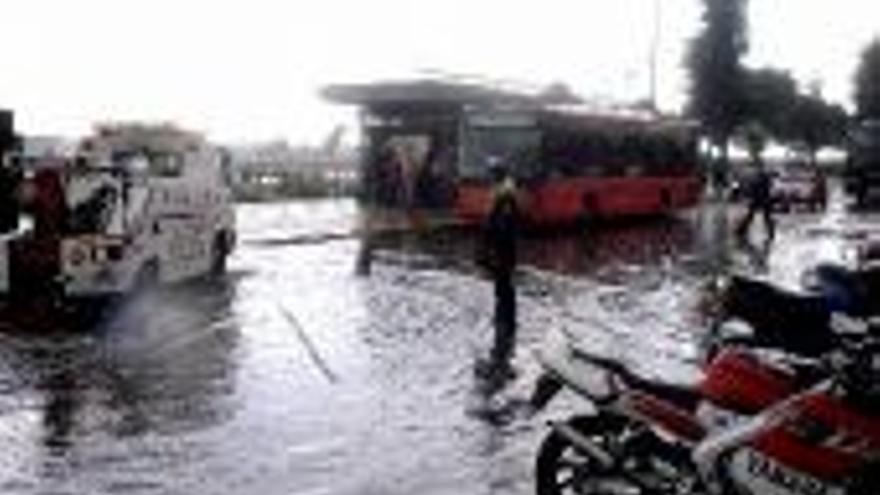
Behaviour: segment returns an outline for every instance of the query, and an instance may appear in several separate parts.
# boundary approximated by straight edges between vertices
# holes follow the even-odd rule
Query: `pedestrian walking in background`
[[[746,136],[751,162],[752,169],[747,183],[745,192],[748,205],[748,209],[745,215],[741,220],[737,228],[737,235],[742,239],[747,237],[755,215],[760,214],[764,222],[768,242],[772,241],[775,235],[775,222],[773,216],[772,186],[773,177],[763,160],[761,155],[763,151],[766,141],[763,131],[758,126],[753,126],[746,130]]]
[[[21,184],[23,175],[21,169],[16,162],[14,166],[12,165],[6,166],[0,162],[0,234],[14,231],[18,229],[19,219],[19,185]]]
[[[494,340],[489,362],[484,364],[478,371],[485,376],[504,379],[512,377],[513,371],[509,363],[515,349],[517,317],[514,275],[517,259],[517,241],[519,226],[519,212],[517,203],[515,183],[508,169],[502,166],[496,166],[491,169],[495,185],[493,193],[493,203],[484,227],[484,236],[480,263],[487,269],[493,281],[495,301],[494,314]]]

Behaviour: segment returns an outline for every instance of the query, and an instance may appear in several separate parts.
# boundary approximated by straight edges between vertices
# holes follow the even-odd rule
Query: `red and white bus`
[[[362,160],[366,198],[388,207],[447,208],[466,221],[479,221],[488,213],[492,200],[491,166],[502,162],[517,179],[521,207],[527,221],[534,226],[565,224],[587,219],[656,215],[692,207],[698,202],[702,190],[697,161],[697,128],[690,122],[629,113],[601,113],[580,107],[549,105],[537,98],[474,85],[429,81],[410,83],[330,87],[324,94],[335,101],[360,104],[364,143]]]
[[[617,115],[603,115],[575,110],[544,108],[487,118],[484,111],[468,116],[464,159],[460,164],[454,209],[463,218],[480,218],[487,212],[491,201],[491,185],[487,176],[488,164],[499,161],[512,167],[521,191],[520,200],[527,220],[536,225],[568,223],[582,219],[606,218],[662,214],[694,206],[699,200],[701,188],[697,165],[697,140],[694,126],[683,122]]]

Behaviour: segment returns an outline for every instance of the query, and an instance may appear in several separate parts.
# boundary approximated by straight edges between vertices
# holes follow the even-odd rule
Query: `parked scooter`
[[[554,332],[538,355],[545,371],[535,391],[533,406],[541,409],[564,387],[591,402],[594,412],[550,424],[551,430],[541,445],[536,462],[536,486],[538,495],[576,494],[739,495],[866,495],[880,493],[880,334],[863,322],[835,316],[833,325],[838,345],[818,359],[806,358],[790,353],[732,346],[724,348],[712,359],[695,385],[670,384],[640,376],[619,361],[592,354],[569,335]]]

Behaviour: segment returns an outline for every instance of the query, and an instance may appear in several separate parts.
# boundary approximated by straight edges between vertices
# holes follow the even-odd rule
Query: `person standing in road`
[[[492,170],[494,184],[493,203],[485,225],[482,263],[487,269],[493,281],[495,299],[494,322],[494,340],[489,363],[489,375],[498,378],[509,378],[513,372],[509,362],[515,349],[517,318],[514,274],[517,258],[517,242],[519,223],[519,212],[517,203],[515,183],[508,170],[502,166],[495,166]]]
[[[14,231],[18,229],[19,219],[19,205],[18,190],[21,183],[23,175],[19,166],[6,165],[0,162],[0,233],[5,233]],[[2,155],[0,155],[0,160],[2,160]]]

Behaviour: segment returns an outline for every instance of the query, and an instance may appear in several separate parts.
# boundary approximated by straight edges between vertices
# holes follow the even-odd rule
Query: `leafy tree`
[[[551,104],[573,104],[582,103],[583,101],[568,85],[562,82],[555,82],[545,87],[540,93],[538,97],[546,103]]]
[[[754,121],[750,121],[742,126],[738,131],[738,137],[746,147],[752,159],[756,159],[760,157],[767,145],[769,137],[767,131],[760,122]]]
[[[726,165],[728,145],[733,131],[743,122],[745,115],[743,70],[741,64],[741,58],[748,50],[746,11],[747,0],[703,0],[703,29],[692,42],[685,61],[692,80],[691,97],[688,112],[699,119],[713,143],[722,149],[722,160]]]
[[[790,119],[798,101],[798,90],[797,83],[787,71],[770,68],[763,68],[744,72],[744,92],[746,103],[746,110],[750,122],[760,125],[772,137],[781,142],[791,137]]]
[[[840,144],[844,138],[847,124],[847,116],[845,110],[839,105],[827,102],[821,95],[821,90],[819,86],[810,87],[806,93],[801,92],[797,83],[788,72],[771,68],[745,71],[745,97],[749,122],[766,130],[768,137],[804,150],[809,155],[811,163],[815,163],[816,153],[821,147]]]
[[[856,87],[855,95],[858,117],[868,119],[880,119],[880,38],[875,38],[863,52],[859,66],[857,70],[855,83]]]
[[[848,120],[848,116],[842,106],[826,102],[818,92],[813,94],[799,95],[789,118],[789,134],[791,143],[803,148],[808,154],[812,165],[816,164],[816,153],[821,147],[841,144],[845,137]]]

